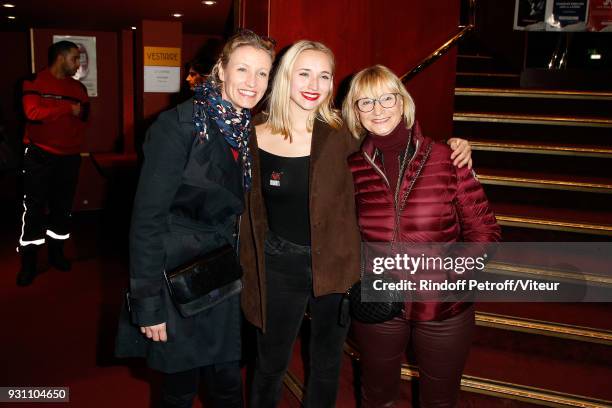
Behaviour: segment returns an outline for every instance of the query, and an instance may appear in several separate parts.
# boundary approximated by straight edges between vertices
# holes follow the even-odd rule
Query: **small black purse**
[[[349,304],[351,316],[362,323],[380,323],[391,320],[402,313],[404,305],[403,303],[404,299],[400,292],[387,290],[376,294],[376,301],[363,302],[362,297],[363,291],[373,293],[375,292],[373,285],[375,280],[380,280],[387,283],[396,282],[395,278],[385,275],[378,275],[366,274],[345,293],[345,298]]]
[[[240,292],[242,288],[242,270],[233,247],[229,244],[207,253],[195,260],[164,273],[171,297],[182,317],[189,317],[206,310]]]

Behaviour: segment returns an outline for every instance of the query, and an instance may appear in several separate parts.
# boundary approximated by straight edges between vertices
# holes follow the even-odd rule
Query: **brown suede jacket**
[[[347,164],[347,157],[359,149],[360,142],[351,136],[346,127],[336,130],[321,121],[315,120],[310,154],[309,202],[311,235],[313,290],[315,296],[344,292],[359,279],[360,245],[360,234],[357,226],[354,195],[353,180]],[[244,270],[242,298],[242,307],[247,320],[264,331],[266,324],[266,276],[264,258],[264,242],[268,228],[265,204],[263,198],[260,171],[260,161],[255,133],[251,137],[250,147],[253,158],[253,181],[251,191],[246,194],[246,208],[241,220],[240,239],[240,259]]]

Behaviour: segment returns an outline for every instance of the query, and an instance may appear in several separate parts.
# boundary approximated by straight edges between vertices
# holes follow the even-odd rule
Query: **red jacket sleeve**
[[[474,172],[466,167],[460,169],[455,167],[457,178],[457,188],[455,200],[455,204],[461,225],[463,241],[468,242],[498,242],[501,238],[501,230],[491,209],[483,189]]]
[[[23,106],[25,117],[29,120],[37,121],[54,120],[63,115],[67,114],[71,114],[72,110],[70,104],[66,103],[58,104],[54,106],[47,106],[43,105],[39,90],[36,88],[34,83],[30,81],[25,81],[23,85]]]

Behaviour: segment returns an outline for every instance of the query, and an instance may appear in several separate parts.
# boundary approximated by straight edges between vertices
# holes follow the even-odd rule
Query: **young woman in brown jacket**
[[[360,143],[351,136],[332,106],[333,94],[334,56],[329,48],[318,42],[300,41],[290,47],[281,60],[272,86],[267,121],[256,127],[256,138],[251,138],[253,158],[253,186],[247,197],[247,207],[241,221],[240,259],[244,269],[242,307],[247,320],[260,329],[257,333],[257,360],[251,396],[251,407],[274,407],[278,404],[282,382],[304,314],[308,310],[311,317],[310,346],[310,370],[303,406],[322,408],[335,406],[343,345],[348,328],[338,324],[342,294],[359,278],[360,236],[355,217],[353,181],[347,165],[347,157],[358,149]],[[457,153],[457,163],[466,164],[470,157],[469,145],[465,141],[455,140],[460,148]]]

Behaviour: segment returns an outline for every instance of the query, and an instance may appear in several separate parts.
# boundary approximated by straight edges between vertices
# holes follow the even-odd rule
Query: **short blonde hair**
[[[280,134],[287,138],[291,139],[290,106],[291,76],[296,61],[299,55],[305,51],[318,51],[327,55],[330,60],[332,72],[332,88],[325,100],[322,101],[315,113],[315,117],[335,128],[339,128],[342,124],[341,118],[338,112],[333,106],[333,75],[335,71],[335,61],[333,53],[328,47],[319,42],[304,40],[300,40],[290,47],[281,59],[277,68],[269,98],[268,113],[268,118],[267,122],[270,127],[273,134]],[[308,123],[308,130],[312,131],[312,123]]]
[[[250,46],[256,49],[265,51],[270,57],[273,63],[275,56],[274,46],[275,48],[275,42],[267,37],[262,37],[250,30],[245,29],[241,29],[227,40],[216,62],[211,71],[210,76],[212,80],[215,84],[220,85],[222,82],[219,76],[219,68],[221,67],[226,68],[232,54],[237,48],[245,46]]]
[[[415,114],[415,106],[412,98],[400,80],[393,72],[383,65],[376,65],[362,70],[355,75],[351,81],[349,91],[343,103],[342,110],[343,116],[347,124],[349,130],[355,138],[360,139],[367,133],[366,129],[362,127],[355,104],[359,98],[378,98],[382,93],[386,92],[397,93],[401,95],[403,102],[403,115],[407,129],[413,126]]]

